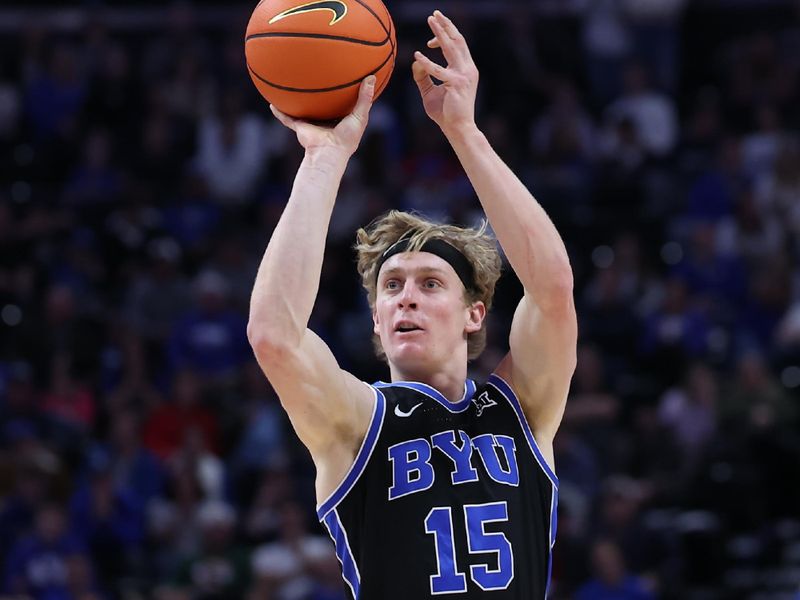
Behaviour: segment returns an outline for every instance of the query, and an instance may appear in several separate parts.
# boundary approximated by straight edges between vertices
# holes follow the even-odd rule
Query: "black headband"
[[[471,264],[465,256],[456,248],[443,240],[434,238],[427,241],[422,245],[419,251],[433,254],[441,258],[450,264],[464,285],[466,289],[472,290],[476,288],[473,269]],[[409,238],[401,238],[384,252],[379,259],[376,270],[376,283],[382,265],[390,258],[395,255],[407,251],[409,243]]]

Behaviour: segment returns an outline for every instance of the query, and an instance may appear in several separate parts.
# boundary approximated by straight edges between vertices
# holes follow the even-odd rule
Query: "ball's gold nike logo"
[[[319,10],[330,10],[333,14],[332,20],[328,23],[330,27],[342,19],[347,14],[347,7],[345,3],[340,0],[319,0],[297,6],[283,11],[270,19],[268,24],[272,24],[289,16]]]

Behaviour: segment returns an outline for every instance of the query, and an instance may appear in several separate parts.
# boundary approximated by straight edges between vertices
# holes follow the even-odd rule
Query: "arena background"
[[[561,487],[552,599],[800,599],[800,268],[800,2],[757,0],[596,0],[413,2],[388,2],[398,28],[399,54],[393,81],[374,108],[365,138],[344,179],[333,219],[318,302],[311,323],[347,369],[370,382],[388,376],[371,352],[369,313],[357,280],[352,249],[355,228],[393,206],[470,224],[480,216],[477,200],[444,138],[423,113],[410,73],[411,54],[428,39],[425,16],[440,7],[463,29],[481,72],[477,123],[556,221],[571,255],[580,325],[579,362],[555,452]],[[302,153],[294,137],[274,120],[244,70],[243,33],[253,2],[8,3],[0,6],[0,596],[8,598],[333,600],[345,597],[333,548],[314,518],[313,467],[252,357],[245,334],[249,292],[258,262],[285,201]],[[502,353],[520,284],[506,271],[491,315],[489,348],[471,367],[472,376],[484,376]]]

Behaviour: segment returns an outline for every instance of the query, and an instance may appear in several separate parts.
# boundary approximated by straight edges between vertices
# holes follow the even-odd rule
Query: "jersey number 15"
[[[508,521],[507,503],[503,501],[483,504],[464,505],[464,521],[469,554],[496,553],[498,567],[492,570],[488,564],[470,565],[470,578],[483,590],[490,591],[506,589],[514,577],[514,563],[512,546],[503,532],[486,532],[485,527],[487,523]],[[465,573],[459,570],[455,553],[453,518],[451,506],[432,507],[425,520],[425,532],[434,536],[435,549],[437,562],[437,573],[430,576],[431,594],[439,594],[467,592],[467,585]]]

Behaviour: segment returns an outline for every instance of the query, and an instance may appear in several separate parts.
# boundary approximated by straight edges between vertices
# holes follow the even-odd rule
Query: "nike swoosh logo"
[[[415,409],[422,405],[422,401],[412,407],[406,412],[402,411],[399,406],[400,405],[395,405],[394,411],[397,416],[402,417],[408,417],[413,413]]]
[[[286,10],[276,15],[270,19],[268,23],[272,24],[289,16],[313,11],[324,10],[330,10],[333,14],[332,20],[328,23],[330,27],[342,19],[347,14],[347,7],[345,3],[340,0],[319,0],[300,5]]]

